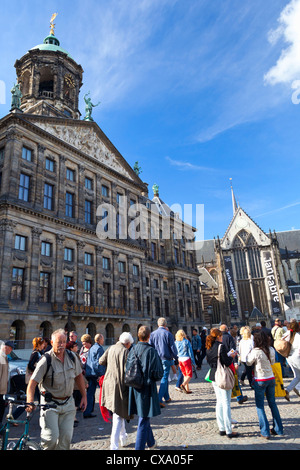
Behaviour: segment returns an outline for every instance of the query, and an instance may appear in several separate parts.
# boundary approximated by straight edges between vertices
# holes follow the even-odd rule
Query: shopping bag
[[[210,373],[211,369],[209,369],[209,370],[205,377],[205,381],[210,382],[208,383],[212,383],[212,382],[209,378]]]
[[[275,397],[284,397],[286,396],[286,392],[284,388],[282,376],[282,372],[281,365],[279,362],[272,365],[272,368],[275,379]]]
[[[240,396],[241,394],[238,378],[238,376],[236,372],[235,372],[234,376],[235,378],[235,382],[234,386],[232,390],[232,394],[231,396],[232,398]]]

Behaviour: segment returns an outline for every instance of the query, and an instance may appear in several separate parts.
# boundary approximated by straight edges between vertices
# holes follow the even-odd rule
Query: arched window
[[[39,94],[39,96],[42,96],[47,98],[51,98],[53,97],[54,87],[54,76],[52,71],[50,67],[43,67],[40,73]]]

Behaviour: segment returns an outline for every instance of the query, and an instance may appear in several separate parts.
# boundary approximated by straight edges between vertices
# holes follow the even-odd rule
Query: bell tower
[[[49,35],[44,39],[43,43],[36,46],[29,50],[21,59],[16,61],[15,65],[18,81],[20,85],[22,96],[20,109],[25,113],[76,119],[80,119],[80,112],[78,108],[79,102],[79,95],[82,84],[82,79],[83,71],[81,66],[76,63],[69,53],[60,46],[60,42],[54,33],[54,21],[56,14],[51,17],[51,29]]]

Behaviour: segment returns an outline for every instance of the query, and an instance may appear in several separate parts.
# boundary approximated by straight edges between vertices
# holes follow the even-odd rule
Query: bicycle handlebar
[[[35,404],[34,402],[30,403],[29,403],[24,400],[20,399],[16,399],[16,397],[12,396],[5,395],[4,400],[9,402],[10,403],[18,405],[23,405],[24,407],[31,406],[38,407],[46,409],[54,408],[58,408],[56,404]],[[26,397],[27,396],[23,397],[26,398]]]

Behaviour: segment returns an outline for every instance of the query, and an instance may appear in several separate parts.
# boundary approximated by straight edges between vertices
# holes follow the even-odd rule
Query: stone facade
[[[146,324],[155,329],[158,317],[165,316],[172,331],[183,328],[190,334],[192,327],[201,325],[201,303],[195,251],[186,244],[193,238],[194,229],[190,228],[190,238],[173,236],[183,224],[172,213],[164,214],[164,204],[157,194],[153,200],[149,198],[148,187],[126,161],[95,122],[79,120],[78,99],[83,70],[60,48],[47,50],[47,46],[29,51],[15,66],[23,95],[21,107],[0,120],[0,168],[1,178],[0,201],[0,314],[1,338],[12,337],[20,347],[30,347],[32,338],[38,335],[49,336],[56,328],[66,328],[69,311],[65,296],[66,286],[72,282],[77,292],[72,310],[72,327],[81,335],[88,332],[93,336],[99,332],[104,334],[107,345],[114,343],[122,331],[131,331],[135,339],[139,325]],[[132,209],[135,204],[143,208],[147,236],[143,238],[129,235],[129,224],[136,222],[138,213]],[[108,219],[105,207],[114,207],[117,221],[116,236],[107,237],[103,225]],[[71,97],[65,84],[66,74],[74,78]],[[164,220],[170,222],[169,237],[161,237]]]

